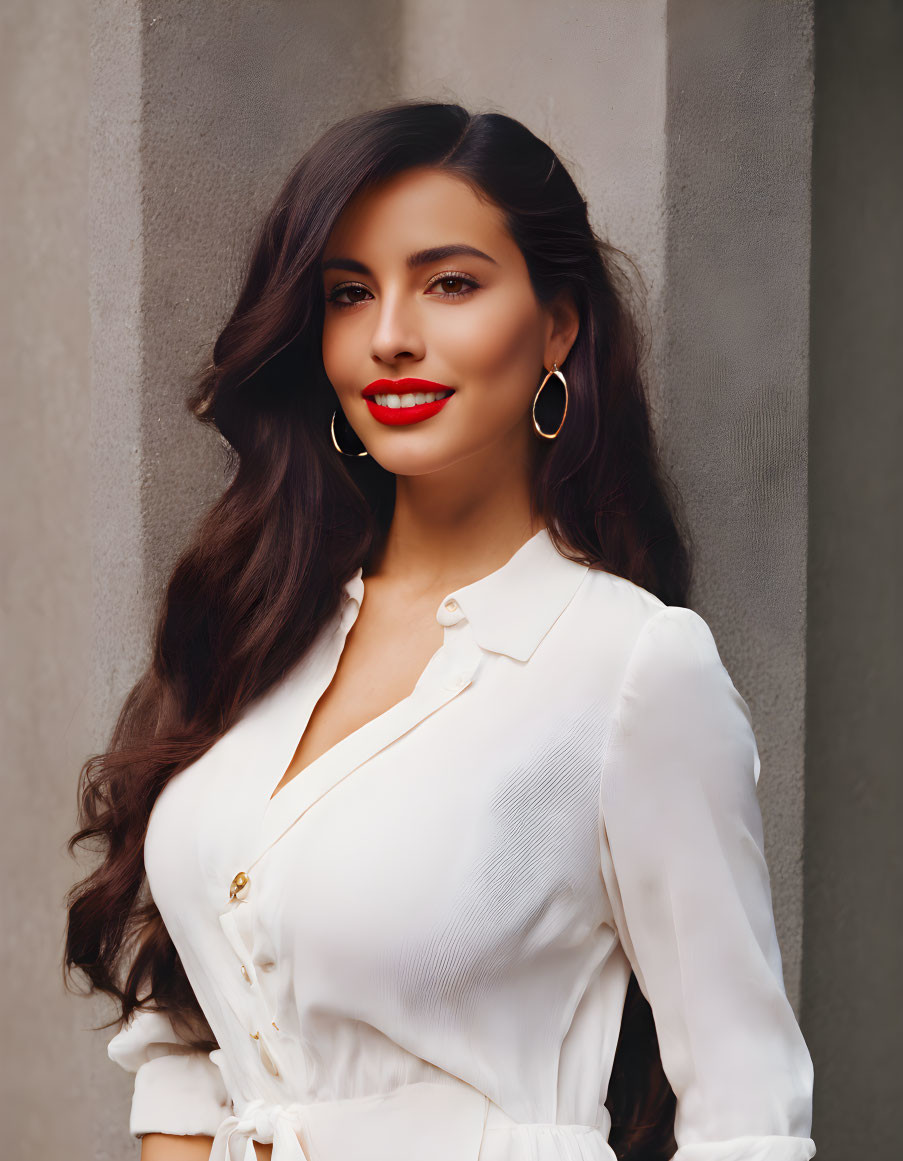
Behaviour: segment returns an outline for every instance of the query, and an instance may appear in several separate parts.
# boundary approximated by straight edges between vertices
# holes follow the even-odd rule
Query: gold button
[[[254,1040],[259,1040],[259,1031],[251,1033],[249,1033],[250,1037]]]
[[[240,871],[235,876],[230,885],[229,892],[230,901],[233,902],[239,899],[249,886],[250,880],[246,872]]]
[[[250,984],[251,980],[248,971],[243,963],[241,966],[241,973],[246,982]]]

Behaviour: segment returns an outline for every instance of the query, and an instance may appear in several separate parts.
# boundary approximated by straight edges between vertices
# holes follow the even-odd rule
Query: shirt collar
[[[538,645],[573,597],[590,566],[568,559],[557,550],[547,529],[543,528],[529,539],[497,570],[478,580],[448,593],[438,607],[436,620],[443,626],[453,625],[466,618],[478,645],[485,650],[504,654],[520,661],[527,661]],[[363,597],[362,567],[343,586],[347,595],[360,603]]]

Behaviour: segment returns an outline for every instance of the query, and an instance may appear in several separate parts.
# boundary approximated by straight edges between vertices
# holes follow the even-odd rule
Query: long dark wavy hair
[[[382,543],[393,515],[395,478],[370,457],[340,457],[331,444],[330,419],[339,402],[323,368],[321,346],[324,298],[319,262],[330,230],[352,195],[412,167],[430,166],[460,179],[499,208],[526,261],[534,292],[542,304],[567,291],[579,309],[579,333],[565,363],[570,403],[561,435],[537,449],[531,497],[560,553],[629,579],[670,604],[687,604],[691,556],[675,493],[656,450],[643,374],[645,350],[632,262],[592,230],[585,200],[553,150],[517,120],[495,112],[472,114],[457,104],[402,101],[345,119],[329,128],[294,166],[259,227],[234,309],[213,346],[211,364],[196,373],[187,405],[194,416],[217,430],[230,446],[231,479],[174,567],[156,618],[151,661],[123,702],[107,752],[88,757],[79,774],[80,818],[68,849],[85,846],[100,856],[95,868],[69,894],[64,973],[71,988],[76,969],[89,990],[114,996],[124,1021],[139,1006],[165,1011],[190,1045],[212,1050],[214,1041],[145,881],[142,846],[151,810],[165,784],[220,739],[246,705],[272,687],[306,652],[324,621],[337,610],[343,585]],[[664,1161],[674,1153],[674,1095],[663,1071],[650,1007],[631,974],[607,1104],[612,1116],[611,1145],[624,1161]]]

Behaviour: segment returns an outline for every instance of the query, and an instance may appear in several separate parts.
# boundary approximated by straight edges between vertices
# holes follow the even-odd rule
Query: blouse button
[[[246,967],[243,963],[241,966],[241,972],[242,976],[247,983],[250,984],[251,980],[248,972]]]
[[[230,903],[242,900],[247,896],[250,879],[246,872],[240,871],[235,876],[230,885],[229,892]]]
[[[448,611],[453,612],[457,609],[458,606],[456,601],[454,599],[450,599],[445,602],[445,607]]]

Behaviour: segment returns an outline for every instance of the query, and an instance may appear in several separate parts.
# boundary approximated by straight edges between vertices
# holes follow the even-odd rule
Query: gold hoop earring
[[[532,412],[534,431],[541,437],[547,439],[556,439],[562,428],[567,413],[568,399],[567,383],[564,375],[558,368],[557,363],[553,363],[553,369],[547,373],[534,396]],[[538,424],[536,416],[536,405],[544,386],[552,375],[557,376],[563,384],[565,393],[565,405],[561,420],[554,433],[548,433],[543,431]]]
[[[335,432],[335,420],[338,413],[336,409],[333,413],[330,425],[330,431],[332,442],[336,450],[341,454],[353,457],[367,456],[370,453],[365,449],[360,452],[346,452],[340,446],[337,440]]]

